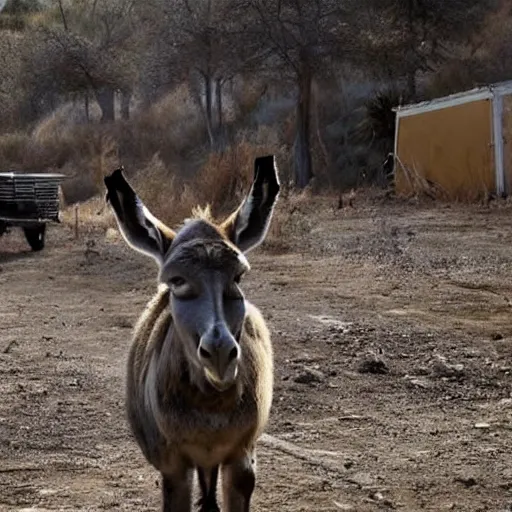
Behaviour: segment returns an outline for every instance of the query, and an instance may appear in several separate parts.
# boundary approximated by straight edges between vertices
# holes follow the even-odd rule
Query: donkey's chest
[[[188,411],[187,415],[182,415],[172,429],[175,434],[174,441],[184,455],[196,464],[205,467],[212,467],[244,451],[255,429],[255,421],[248,415],[217,413],[199,413],[195,411]]]
[[[173,414],[176,430],[187,434],[183,437],[191,438],[195,441],[206,437],[210,443],[226,443],[233,439],[238,438],[237,433],[242,433],[252,428],[257,422],[257,412],[255,408],[247,407],[246,404],[237,404],[237,406],[227,410],[207,410],[190,407],[176,408],[172,411],[179,414]]]
[[[249,401],[242,399],[223,409],[195,407],[190,403],[181,403],[179,407],[173,408],[176,412],[180,409],[180,413],[174,416],[176,422],[175,431],[178,435],[180,443],[188,456],[199,463],[199,460],[206,461],[213,460],[217,463],[227,457],[250,437],[258,421],[257,409]]]
[[[233,457],[238,458],[240,453],[244,451],[251,437],[252,430],[246,426],[244,428],[235,428],[229,427],[223,430],[216,430],[212,433],[208,433],[197,431],[192,435],[186,437],[182,446],[182,451],[187,457],[198,465],[205,467],[212,467],[219,464],[228,459]]]

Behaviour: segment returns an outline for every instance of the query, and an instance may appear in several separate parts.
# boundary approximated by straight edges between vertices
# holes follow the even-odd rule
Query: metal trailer
[[[36,173],[2,172],[0,176],[0,236],[14,227],[19,227],[23,229],[26,239],[33,251],[39,251],[44,248],[46,227],[47,222],[60,222],[60,184],[66,176],[60,174]]]

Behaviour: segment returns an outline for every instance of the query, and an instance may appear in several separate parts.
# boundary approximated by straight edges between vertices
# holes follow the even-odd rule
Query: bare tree
[[[247,5],[255,15],[260,33],[260,40],[272,50],[272,56],[267,63],[284,79],[291,79],[295,85],[297,94],[296,119],[296,131],[294,147],[294,171],[295,185],[300,188],[304,188],[312,178],[313,172],[310,144],[311,129],[312,83],[315,76],[331,69],[335,60],[351,59],[355,57],[358,37],[354,17],[354,7],[351,2],[340,2],[336,0],[248,0]]]
[[[240,8],[236,0],[152,0],[153,18],[160,20],[153,35],[155,54],[160,54],[158,68],[165,66],[169,69],[160,74],[165,76],[169,84],[187,81],[191,92],[203,114],[207,134],[212,147],[217,146],[222,139],[224,121],[223,108],[223,97],[225,84],[239,74],[255,67],[265,56],[265,50],[246,28],[248,24],[247,12]]]
[[[87,102],[90,94],[94,96],[102,111],[102,121],[106,122],[115,120],[114,98],[117,91],[129,98],[137,79],[137,54],[134,48],[135,26],[133,12],[134,0],[96,0],[92,2],[80,0],[68,4],[58,0],[55,8],[58,22],[41,27],[27,63],[27,76],[34,84],[34,91],[44,95],[47,91],[55,90],[60,94],[82,94]],[[125,102],[123,112],[124,117],[129,116],[129,109]]]
[[[381,58],[380,63],[386,63],[396,79],[402,76],[406,78],[408,95],[412,98],[417,97],[417,72],[434,72],[442,62],[454,57],[454,48],[458,45],[471,46],[471,38],[480,28],[486,19],[486,15],[494,9],[499,2],[495,0],[367,0],[367,4],[373,12],[374,37],[366,55],[372,53]],[[375,66],[379,68],[379,63],[373,58]]]

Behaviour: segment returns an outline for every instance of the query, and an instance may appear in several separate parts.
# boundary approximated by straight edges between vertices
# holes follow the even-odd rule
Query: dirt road
[[[295,212],[289,221],[300,223],[302,232],[287,251],[259,250],[249,256],[253,270],[244,283],[247,297],[261,308],[272,328],[277,365],[274,407],[271,424],[259,448],[259,475],[253,510],[264,512],[401,510],[406,511],[512,511],[512,207],[415,207],[397,203],[357,205],[355,209],[335,211],[328,201]],[[25,243],[16,233],[0,239],[0,511],[74,510],[79,511],[127,510],[136,511],[158,510],[160,498],[156,474],[146,463],[128,432],[123,411],[125,363],[132,325],[156,286],[153,263],[127,249],[122,242],[108,242],[100,235],[73,240],[71,231],[64,225],[49,230],[47,249],[39,254],[25,253]],[[85,248],[89,239],[95,239],[94,247]]]

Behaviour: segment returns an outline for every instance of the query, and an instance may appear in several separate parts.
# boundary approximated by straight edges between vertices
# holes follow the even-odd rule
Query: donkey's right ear
[[[120,230],[127,243],[134,249],[152,257],[161,265],[162,261],[176,234],[152,215],[139,198],[123,175],[122,166],[103,179],[107,189],[106,200],[110,205],[115,215]]]

